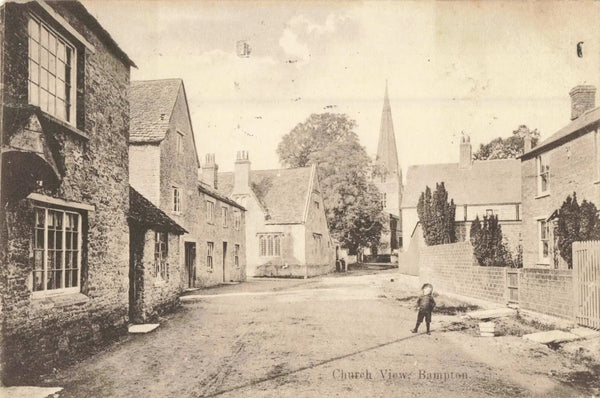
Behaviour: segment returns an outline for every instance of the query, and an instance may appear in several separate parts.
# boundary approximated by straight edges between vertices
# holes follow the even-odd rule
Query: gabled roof
[[[470,168],[459,168],[458,163],[422,165],[410,166],[407,172],[407,179],[402,200],[402,208],[416,207],[420,196],[428,185],[434,191],[437,183],[444,182],[447,191],[450,199],[454,199],[454,203],[458,205],[467,205],[513,203],[521,203],[521,165],[519,159],[500,159],[498,160],[474,161]]]
[[[562,143],[568,141],[579,133],[585,132],[589,128],[594,127],[600,123],[600,106],[584,113],[548,138],[539,144],[534,148],[521,156],[521,159],[526,159],[536,155]]]
[[[138,81],[132,81],[129,89],[130,109],[130,143],[158,143],[164,139],[168,130],[171,116],[175,105],[182,82],[182,79],[166,79],[164,80]]]
[[[134,188],[130,186],[129,196],[130,200],[129,219],[140,225],[152,228],[157,228],[180,235],[187,232],[184,228],[179,225],[164,212],[153,204],[139,193]]]
[[[308,195],[310,195],[312,170],[311,166],[301,168],[264,170],[251,171],[250,178],[253,191],[269,218],[267,223],[274,224],[295,224],[304,222],[305,212]],[[218,173],[218,189],[229,197],[233,193],[234,173],[230,172]]]
[[[198,188],[200,192],[204,193],[218,200],[245,211],[244,207],[232,199],[219,192],[207,184],[203,182],[199,182]]]

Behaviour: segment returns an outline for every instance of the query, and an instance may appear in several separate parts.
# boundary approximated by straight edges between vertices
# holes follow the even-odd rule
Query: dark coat
[[[434,308],[436,305],[435,301],[432,295],[428,294],[429,295],[423,295],[418,298],[417,302],[417,306],[419,311],[424,311],[431,312]]]

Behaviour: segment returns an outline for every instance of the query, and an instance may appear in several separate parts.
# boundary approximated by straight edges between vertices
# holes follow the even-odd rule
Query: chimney
[[[234,168],[234,183],[233,194],[245,194],[250,193],[250,177],[251,163],[249,159],[248,151],[238,151],[236,157]]]
[[[205,155],[205,161],[202,167],[202,175],[204,182],[208,184],[214,188],[214,189],[218,189],[218,166],[215,162],[215,154],[210,153]]]
[[[591,85],[578,85],[573,88],[569,93],[571,100],[571,120],[575,120],[584,113],[589,110],[595,108],[595,100],[596,88]]]
[[[470,141],[470,137],[467,135],[463,135],[461,138],[459,158],[459,168],[461,169],[470,168],[472,163],[472,149]]]

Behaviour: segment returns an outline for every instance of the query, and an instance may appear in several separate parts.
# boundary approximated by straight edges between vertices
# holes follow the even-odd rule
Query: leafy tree
[[[515,158],[521,155],[524,150],[524,138],[529,133],[532,140],[532,147],[536,146],[541,135],[537,129],[531,130],[525,125],[522,125],[512,132],[512,136],[505,138],[498,137],[486,144],[481,144],[479,150],[472,156],[476,160],[502,159]]]
[[[576,241],[595,240],[600,239],[600,219],[596,206],[591,202],[584,200],[579,206],[576,194],[574,191],[572,198],[569,194],[559,209],[557,225],[555,232],[557,236],[557,244],[560,255],[567,263],[569,268],[573,267],[572,258],[572,243]]]
[[[417,213],[423,229],[424,238],[427,245],[434,245],[452,243],[456,241],[455,226],[455,205],[453,199],[448,202],[448,194],[445,188],[444,182],[436,183],[436,190],[432,193],[430,188],[427,185],[425,191],[421,193],[417,207]]]
[[[342,114],[325,113],[312,115],[304,122],[299,124],[283,137],[277,149],[281,163],[288,167],[302,167],[312,164],[317,165],[328,223],[333,237],[352,253],[360,252],[364,248],[377,246],[386,227],[387,221],[382,211],[381,194],[372,181],[373,165],[364,147],[360,145],[358,137],[353,130],[357,123]]]
[[[483,223],[480,221],[478,215],[471,225],[470,232],[470,240],[474,249],[474,254],[481,266],[509,266],[518,267],[518,258],[514,260],[503,238],[501,227],[497,216],[483,216]]]

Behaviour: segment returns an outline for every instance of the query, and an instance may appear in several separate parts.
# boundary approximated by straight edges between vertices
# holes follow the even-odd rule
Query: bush
[[[455,223],[455,211],[456,207],[453,200],[448,201],[448,193],[445,188],[444,182],[436,183],[436,190],[432,193],[430,188],[427,186],[425,192],[421,192],[417,207],[417,213],[423,229],[423,233],[425,241],[428,246],[451,243],[456,242]]]
[[[501,227],[498,221],[498,216],[484,216],[482,224],[478,216],[471,225],[470,232],[470,240],[474,250],[474,254],[481,266],[503,266],[520,267],[523,262],[519,260],[519,252],[514,256],[511,254],[503,237]]]

